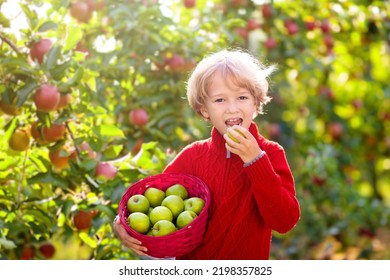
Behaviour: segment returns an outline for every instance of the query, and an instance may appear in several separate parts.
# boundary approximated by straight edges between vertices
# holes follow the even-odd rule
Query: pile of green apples
[[[179,229],[183,228],[190,224],[198,216],[205,206],[205,202],[202,198],[194,196],[190,197],[186,188],[180,184],[174,184],[164,191],[155,187],[148,187],[143,194],[135,194],[130,197],[127,202],[127,208],[129,212],[128,219],[128,225],[137,232],[151,236],[164,236],[172,233]]]

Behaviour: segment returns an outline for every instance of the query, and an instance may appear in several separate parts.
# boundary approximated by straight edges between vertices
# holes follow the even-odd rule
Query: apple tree
[[[389,110],[389,49],[390,11],[387,1],[274,1],[231,0],[227,1],[185,0],[162,1],[152,0],[5,0],[0,2],[0,113],[0,259],[99,259],[138,258],[121,246],[113,234],[111,225],[122,194],[130,184],[143,177],[159,173],[181,148],[194,140],[209,136],[209,125],[194,115],[185,100],[185,82],[192,68],[205,54],[224,47],[242,47],[250,50],[266,63],[276,63],[279,69],[272,78],[270,89],[273,99],[265,114],[256,119],[263,134],[285,146],[296,181],[297,194],[301,204],[302,216],[296,228],[283,237],[275,234],[272,258],[388,258],[389,192]]]

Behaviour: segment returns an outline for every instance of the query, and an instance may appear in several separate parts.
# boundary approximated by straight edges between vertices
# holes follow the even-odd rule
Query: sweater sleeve
[[[293,176],[287,161],[283,148],[278,145],[269,147],[265,147],[266,154],[251,165],[245,168],[245,170],[251,181],[252,185],[252,190],[256,200],[260,213],[263,218],[266,225],[272,229],[280,233],[285,233],[292,229],[298,221],[300,216],[300,207],[296,195]]]
[[[192,174],[193,172],[193,166],[191,165],[191,161],[188,159],[192,158],[192,153],[193,155],[192,149],[190,148],[192,145],[186,147],[178,153],[178,154],[165,168],[163,172],[164,173],[172,173],[174,172]]]

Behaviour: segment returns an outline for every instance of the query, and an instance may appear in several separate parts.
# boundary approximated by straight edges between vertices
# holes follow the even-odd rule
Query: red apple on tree
[[[334,94],[332,90],[327,86],[325,85],[321,85],[319,89],[319,94],[330,100],[334,100]]]
[[[316,175],[315,174],[312,178],[312,181],[315,186],[321,186],[325,184],[326,180],[326,178],[322,176]]]
[[[21,107],[17,107],[12,104],[10,104],[4,100],[2,99],[0,99],[0,113],[3,112],[6,114],[13,116],[17,116],[18,115],[22,112],[22,108]]]
[[[82,41],[79,41],[77,45],[76,46],[75,50],[81,52],[85,54],[85,58],[87,59],[91,57],[92,55],[91,51],[84,45]]]
[[[57,124],[53,123],[50,127],[43,125],[41,131],[42,138],[47,142],[52,143],[50,142],[55,142],[64,138],[66,132],[66,128],[65,124]]]
[[[191,8],[195,7],[196,3],[196,0],[184,0],[184,6],[187,8]]]
[[[80,22],[86,23],[90,20],[92,16],[92,12],[86,2],[78,1],[71,4],[70,11],[71,16],[75,18]]]
[[[270,4],[265,4],[263,5],[262,5],[261,9],[263,17],[269,19],[267,18],[271,18],[273,13],[272,10],[272,8]]]
[[[88,5],[90,12],[95,11],[103,9],[105,5],[104,0],[84,0],[84,2]]]
[[[85,153],[88,157],[88,158],[92,159],[96,159],[97,155],[97,154],[90,146],[88,142],[84,141],[81,144],[77,145],[77,149],[78,148],[80,153]],[[76,151],[72,154],[72,158],[75,158],[76,154],[77,156],[77,151],[75,150]]]
[[[330,24],[328,19],[324,19],[321,23],[320,27],[323,33],[329,33],[331,30]]]
[[[324,36],[324,42],[327,48],[329,49],[333,48],[334,44],[333,38],[331,34],[327,33]]]
[[[30,141],[30,137],[28,132],[26,129],[19,127],[20,128],[16,128],[14,132],[12,134],[9,140],[9,146],[12,150],[17,151],[24,151],[28,149]]]
[[[117,169],[112,163],[108,162],[99,162],[96,167],[95,174],[95,175],[98,179],[109,180],[114,179],[117,173]]]
[[[60,96],[60,100],[58,104],[56,109],[61,109],[66,107],[71,103],[72,99],[72,95],[68,93],[69,94],[61,94]]]
[[[327,128],[328,132],[331,136],[333,140],[338,140],[341,138],[344,131],[343,125],[341,123],[337,122],[332,122],[328,124]]]
[[[268,127],[268,132],[270,137],[273,138],[278,138],[281,134],[281,128],[279,123],[270,123]]]
[[[35,247],[30,244],[25,244],[22,249],[21,256],[21,260],[30,260],[34,258],[35,254]]]
[[[241,6],[246,6],[247,4],[247,0],[231,0],[231,5],[236,8],[237,8]]]
[[[78,211],[73,215],[73,224],[76,228],[78,230],[86,230],[90,228],[92,224],[93,213],[88,211],[82,210]]]
[[[41,125],[36,121],[32,123],[30,127],[30,133],[33,138],[37,143],[41,145],[45,145],[49,143],[45,141],[42,136],[42,125]]]
[[[275,39],[271,38],[267,38],[267,39],[264,44],[264,46],[268,49],[274,49],[277,45],[277,43]]]
[[[178,54],[173,54],[172,56],[165,58],[165,64],[168,65],[172,72],[178,72],[182,70],[186,63],[186,62],[182,55]]]
[[[148,121],[148,114],[145,109],[141,108],[136,109],[132,110],[129,113],[129,122],[133,124],[133,125],[142,126],[146,125]]]
[[[50,39],[44,38],[38,41],[34,42],[31,46],[30,52],[30,56],[33,61],[38,61],[38,62],[40,65],[43,61],[44,55],[49,51],[52,46],[52,42]]]
[[[316,22],[313,20],[307,20],[309,21],[305,21],[305,25],[307,30],[311,31],[315,29],[316,25]]]
[[[299,27],[294,21],[290,20],[286,20],[284,23],[286,29],[288,34],[290,35],[294,35],[299,32]]]
[[[45,259],[50,259],[54,256],[55,252],[55,248],[52,243],[47,242],[40,245],[38,249],[39,251]]]
[[[249,35],[248,31],[246,27],[239,27],[235,29],[235,33],[239,35],[242,39],[246,40],[248,39],[248,35]]]
[[[36,91],[33,97],[33,99],[38,111],[44,112],[48,112],[52,111],[56,109],[60,101],[60,94],[56,87],[50,84],[42,84]]]
[[[256,29],[261,27],[261,25],[255,18],[252,18],[248,19],[247,23],[246,28],[248,31],[252,31]]]
[[[61,170],[69,168],[69,160],[70,156],[73,152],[73,149],[66,144],[62,146],[57,148],[51,149],[49,152],[49,158],[52,164],[55,171],[61,171]]]

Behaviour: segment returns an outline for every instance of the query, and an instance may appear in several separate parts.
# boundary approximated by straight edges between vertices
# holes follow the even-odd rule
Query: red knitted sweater
[[[184,148],[178,155],[166,168],[163,172],[181,172],[194,175],[202,179],[209,187],[212,195],[208,223],[202,244],[192,252],[177,259],[203,259],[207,260],[238,259],[269,259],[272,230],[282,233],[286,233],[295,226],[300,216],[300,208],[295,193],[294,180],[282,147],[275,142],[267,140],[259,134],[256,125],[252,123],[249,130],[255,137],[261,149],[267,152],[264,156],[249,166],[244,168],[242,160],[237,155],[233,154],[228,159],[223,136],[214,128],[212,129],[211,138],[195,142]]]

